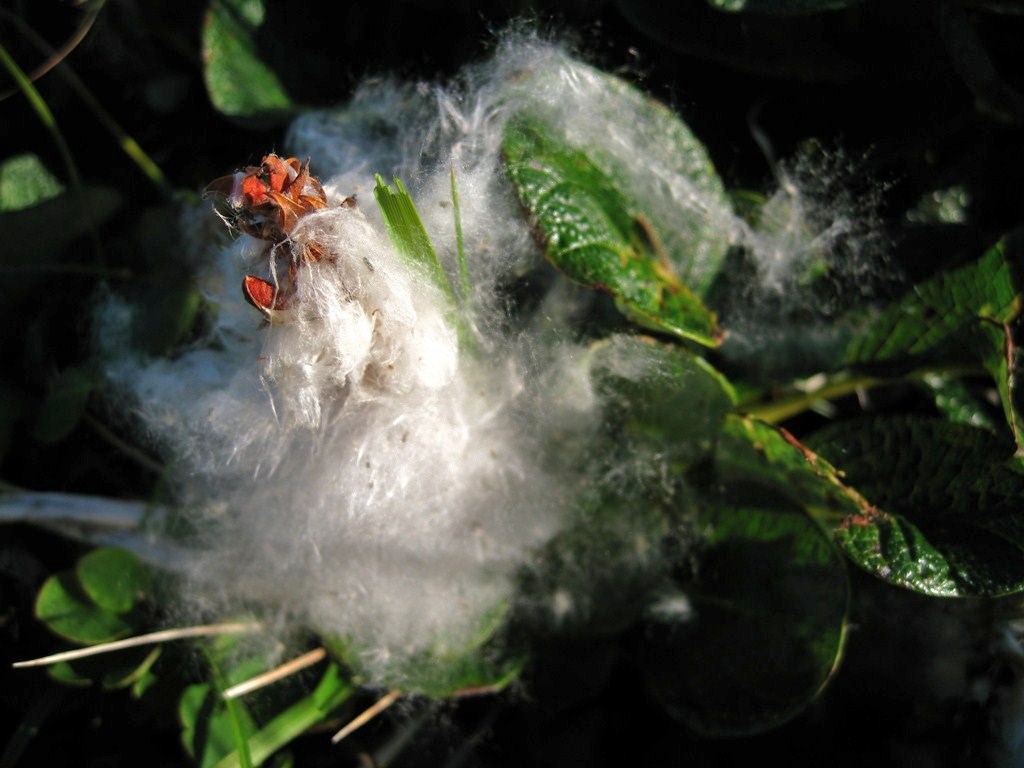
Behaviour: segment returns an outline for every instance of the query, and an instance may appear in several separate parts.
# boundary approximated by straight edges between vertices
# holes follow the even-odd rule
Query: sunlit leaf
[[[838,665],[844,643],[848,588],[842,557],[823,531],[799,508],[740,506],[710,500],[701,507],[698,524],[707,533],[698,551],[695,573],[680,584],[681,594],[668,597],[652,609],[641,650],[646,676],[653,693],[670,714],[702,733],[714,736],[750,734],[770,729],[800,713],[821,691]]]
[[[983,402],[971,392],[961,379],[944,374],[929,374],[922,378],[922,384],[933,398],[937,409],[952,422],[996,432],[996,425]]]
[[[235,752],[235,734],[231,716],[220,693],[210,684],[203,683],[187,686],[179,702],[178,715],[183,728],[182,740],[186,750],[200,768],[211,768],[227,755]],[[244,708],[240,708],[244,724],[245,737],[251,736],[258,729]]]
[[[57,196],[63,191],[63,186],[43,165],[37,156],[32,154],[24,154],[11,157],[0,164],[0,212],[13,211],[29,208],[39,203]]]
[[[627,317],[647,327],[660,330],[709,346],[716,346],[722,338],[713,315],[690,288],[683,284],[650,221],[636,201],[627,198],[620,184],[584,152],[556,139],[539,121],[522,118],[510,122],[506,129],[503,145],[509,175],[524,205],[544,237],[546,257],[573,280],[612,294]]]
[[[377,173],[374,194],[392,241],[398,251],[411,263],[428,274],[436,286],[440,290],[454,302],[454,293],[450,282],[439,261],[428,234],[425,229],[415,205],[400,179],[394,178],[396,189],[392,189]]]
[[[845,482],[836,468],[784,431],[748,418],[729,418],[720,440],[716,460],[716,477],[719,483],[728,486],[732,500],[761,503],[773,498],[800,505],[829,532],[853,561],[874,575],[890,583],[925,594],[947,597],[971,594],[958,586],[955,563],[906,518],[888,513]]]
[[[275,752],[283,747],[313,726],[321,722],[349,698],[355,689],[341,674],[337,665],[332,662],[314,690],[297,702],[275,716],[264,726],[249,738],[249,748],[253,764],[259,765]],[[237,753],[232,752],[217,763],[215,768],[239,768],[240,764]]]
[[[903,298],[886,309],[851,342],[846,354],[846,362],[855,365],[873,365],[896,362],[909,365],[932,360],[976,360],[975,351],[979,322],[1008,323],[1018,316],[1022,307],[1021,291],[1024,284],[1024,264],[1021,260],[1020,236],[1003,239],[975,262],[943,273],[917,286]]]
[[[262,0],[211,0],[204,21],[202,35],[205,83],[214,107],[224,114],[235,117],[250,117],[284,112],[291,107],[292,103],[276,74],[260,59],[255,35],[264,22],[264,6]]]
[[[41,588],[36,601],[36,616],[54,632],[70,640],[86,645],[115,640],[130,634],[133,628],[125,619],[98,606],[85,594],[73,572],[63,572],[50,577]]]
[[[113,547],[107,547],[92,551],[81,558],[77,563],[76,574],[83,589],[98,606],[113,613],[122,614],[129,612],[149,588],[150,582],[150,573],[135,555],[126,550]]]
[[[1024,521],[1019,514],[1024,507],[1024,478],[1005,464],[1007,445],[986,431],[927,417],[896,416],[871,418],[834,426],[817,433],[808,443],[824,457],[844,469],[844,480],[870,498],[885,513],[875,511],[844,521],[836,536],[857,562],[892,582],[933,594],[951,596],[1009,594],[1024,591]]]

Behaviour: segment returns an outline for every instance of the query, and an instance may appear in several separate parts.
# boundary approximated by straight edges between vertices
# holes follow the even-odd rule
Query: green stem
[[[9,54],[4,46],[0,43],[0,60],[11,75],[20,89],[26,97],[39,118],[53,138],[57,146],[68,173],[69,181],[76,189],[81,190],[81,180],[67,144],[61,132],[51,111],[32,82]]]
[[[175,191],[160,168],[141,147],[104,108],[89,89],[62,58],[58,63],[66,64],[57,69],[71,87],[93,113],[100,123],[112,136],[125,153],[151,181],[162,195],[169,200],[174,199]],[[33,45],[44,54],[59,55],[20,18],[5,11],[4,16],[10,19]]]
[[[69,182],[80,203],[85,207],[89,206],[78,171],[68,146],[53,114],[39,92],[31,81],[10,55],[4,46],[0,43],[0,60],[12,77],[45,127],[50,133],[57,147],[66,168]],[[103,262],[102,249],[95,226],[95,219],[87,209],[85,212],[90,223],[91,236],[98,261]]]
[[[735,410],[768,423],[778,423],[808,410],[817,402],[832,400],[852,394],[860,390],[899,383],[917,381],[928,375],[939,373],[953,376],[976,375],[984,375],[984,370],[971,367],[932,366],[918,369],[901,376],[889,377],[880,377],[854,374],[849,371],[843,371],[830,376],[826,376],[820,385],[808,390],[781,397],[766,403],[744,402],[737,405]]]
[[[469,302],[471,286],[469,280],[468,269],[465,254],[463,232],[462,228],[459,197],[454,166],[451,166],[451,189],[453,205],[457,252],[461,284],[461,291],[464,304]]]

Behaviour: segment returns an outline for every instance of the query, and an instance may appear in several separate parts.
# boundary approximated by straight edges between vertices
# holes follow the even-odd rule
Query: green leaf
[[[284,112],[292,107],[292,102],[277,76],[259,57],[256,42],[256,34],[264,21],[264,7],[261,0],[211,0],[203,24],[202,37],[205,82],[213,106],[224,114],[233,117],[251,117]]]
[[[123,200],[115,190],[104,187],[85,186],[80,192],[68,191],[27,208],[0,212],[0,229],[4,234],[4,265],[31,274],[31,270],[38,269],[43,261],[50,260],[62,249],[106,220],[121,207]]]
[[[1024,336],[1024,317],[1019,316],[1012,322],[1004,323],[981,321],[979,327],[983,342],[979,347],[983,356],[984,366],[996,382],[1006,419],[1017,447],[1015,455],[1019,468],[1024,470],[1024,388],[1020,384],[1024,379],[1024,357],[1021,353],[1021,340]]]
[[[843,560],[824,532],[799,509],[734,506],[715,500],[702,505],[698,523],[708,532],[698,552],[698,563],[694,575],[680,586],[685,596],[672,596],[654,607],[641,651],[649,686],[668,712],[705,736],[738,736],[768,730],[799,714],[823,689],[839,663],[844,644],[848,588]]]
[[[709,454],[726,412],[735,404],[736,396],[729,382],[704,359],[681,348],[660,344],[646,337],[615,335],[594,345],[589,354],[592,379],[606,407],[606,420],[617,425],[636,443],[650,446],[671,463],[689,465]]]
[[[1019,514],[1024,507],[1024,478],[1005,463],[1006,446],[988,432],[934,418],[913,416],[888,416],[835,425],[815,434],[808,444],[844,469],[845,479],[887,512],[872,511],[847,521],[837,530],[837,537],[856,562],[891,582],[938,596],[992,596],[1024,592],[1024,521]]]
[[[863,0],[706,0],[710,6],[719,10],[729,12],[748,12],[777,15],[789,15],[810,14],[843,9],[863,2]]]
[[[688,288],[704,299],[727,253],[736,222],[728,197],[704,146],[677,114],[622,79],[574,61],[562,61],[560,65],[524,69],[510,84],[515,102],[522,105],[518,117],[539,126],[554,142],[559,153],[580,152],[608,178],[631,206],[631,219],[640,217],[653,236],[643,235],[644,239],[659,241],[672,270]],[[563,99],[550,99],[552,94],[564,95]]]
[[[714,482],[729,488],[732,503],[763,505],[766,498],[774,498],[783,503],[799,505],[829,529],[839,525],[848,517],[858,515],[871,508],[871,504],[843,482],[835,469],[803,446],[788,432],[748,417],[728,416],[716,449]]]
[[[127,614],[150,587],[150,573],[137,557],[129,551],[120,548],[108,547],[92,551],[79,560],[76,567],[76,573],[83,590],[99,607],[116,614]]]
[[[400,179],[394,178],[397,191],[392,189],[379,174],[375,174],[376,183],[374,194],[392,241],[398,251],[415,267],[425,272],[440,291],[455,305],[455,296],[450,282],[442,267],[416,208],[411,198]]]
[[[509,121],[502,144],[508,172],[521,200],[544,236],[547,258],[570,278],[582,284],[611,293],[626,316],[643,326],[675,334],[711,347],[722,341],[715,317],[692,290],[683,284],[642,206],[624,194],[621,184],[584,152],[559,139],[538,120],[522,117]]]
[[[236,753],[236,724],[219,691],[208,683],[187,686],[180,700],[178,714],[183,727],[182,738],[186,750],[200,768],[211,768],[227,755]],[[244,708],[236,708],[244,735],[248,738],[258,729]]]
[[[99,682],[105,690],[114,690],[136,685],[149,674],[152,666],[162,653],[160,647],[145,647],[128,649],[100,656],[89,657],[68,662],[61,662],[47,668],[51,677],[65,684],[74,685],[90,685],[94,682]]]
[[[922,385],[934,399],[936,407],[951,422],[988,430],[995,433],[996,425],[990,416],[984,403],[977,398],[960,379],[947,375],[934,373],[923,376],[921,380]]]
[[[1024,366],[1017,352],[1024,297],[1024,232],[1005,237],[975,262],[944,273],[916,287],[906,296],[886,309],[853,340],[846,353],[847,364],[871,368],[896,366],[905,369],[933,363],[954,364],[974,363],[984,367],[993,377],[999,390],[1007,420],[1016,443],[1018,459],[1024,461],[1024,397],[1016,383]]]
[[[34,439],[47,445],[58,442],[67,436],[77,425],[85,411],[88,399],[96,385],[96,377],[90,369],[82,366],[77,366],[64,369],[54,382],[44,402],[35,422],[33,433]]]
[[[251,758],[254,765],[260,765],[274,753],[315,725],[321,722],[350,697],[354,690],[350,682],[343,678],[337,665],[331,663],[315,690],[277,715],[262,728],[250,737],[248,741]],[[237,752],[232,752],[217,763],[215,768],[241,768]]]
[[[59,195],[64,189],[60,183],[43,165],[35,154],[21,154],[9,158],[0,165],[0,212],[14,211],[29,208]]]
[[[517,587],[517,619],[529,626],[532,633],[550,633],[571,637],[589,637],[616,634],[635,622],[650,601],[653,590],[660,584],[667,566],[661,545],[669,530],[664,504],[657,496],[642,489],[604,489],[581,504],[563,530],[551,539],[519,575]]]
[[[949,361],[977,360],[977,341],[980,322],[1004,324],[1012,321],[1021,313],[1024,266],[1021,259],[1021,236],[1004,238],[977,261],[943,273],[919,285],[880,314],[852,342],[846,352],[846,363],[853,365],[874,365],[896,362],[908,366],[936,360]]]
[[[63,572],[46,579],[38,595],[35,608],[36,616],[54,632],[72,641],[88,645],[119,639],[131,633],[132,627],[126,620],[97,606],[82,589],[73,572]]]
[[[481,617],[474,635],[464,642],[454,643],[439,637],[429,649],[404,658],[383,673],[377,673],[373,681],[375,686],[401,689],[403,693],[441,698],[454,696],[465,690],[499,690],[517,677],[522,667],[522,659],[512,656],[501,645],[499,634],[505,625],[508,603],[503,601]],[[347,638],[325,636],[320,638],[331,654],[341,660],[349,670],[353,670],[353,681],[361,684],[363,660],[373,649],[358,645]]]

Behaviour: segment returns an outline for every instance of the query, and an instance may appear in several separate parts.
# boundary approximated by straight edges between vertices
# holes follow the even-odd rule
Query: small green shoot
[[[454,307],[456,301],[452,286],[442,267],[412,199],[399,178],[394,178],[397,191],[385,182],[379,174],[375,174],[376,184],[374,194],[393,243],[400,254],[415,266],[425,270],[437,288],[448,297]]]
[[[465,254],[460,204],[454,165],[451,169],[451,189],[456,240],[456,244],[461,284],[461,291],[463,302],[469,302],[471,288]]]

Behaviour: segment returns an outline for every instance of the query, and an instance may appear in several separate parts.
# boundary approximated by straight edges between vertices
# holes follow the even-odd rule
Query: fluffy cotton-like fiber
[[[256,610],[271,625],[294,624],[344,639],[358,656],[367,681],[401,685],[409,659],[433,652],[455,652],[474,643],[487,618],[512,599],[514,577],[572,518],[581,498],[617,473],[607,466],[592,472],[583,458],[601,428],[602,404],[592,389],[569,323],[579,291],[558,279],[533,314],[508,316],[502,287],[540,264],[538,251],[500,162],[501,135],[510,114],[523,109],[540,116],[566,139],[587,146],[651,204],[651,217],[683,221],[709,234],[679,268],[686,279],[706,280],[713,252],[742,229],[716,189],[692,180],[694,158],[666,157],[670,149],[642,120],[641,101],[631,91],[609,96],[607,79],[555,47],[527,37],[503,42],[492,61],[469,70],[449,89],[381,81],[365,85],[345,109],[310,114],[295,122],[288,141],[288,152],[312,159],[333,207],[306,216],[291,237],[299,243],[319,243],[325,258],[300,266],[286,321],[269,325],[243,299],[238,285],[245,271],[265,274],[274,264],[264,244],[245,236],[215,253],[197,279],[216,313],[205,339],[171,359],[151,359],[123,352],[132,309],[112,299],[100,310],[99,339],[112,389],[168,459],[178,509],[195,523],[197,553],[182,592],[183,608],[198,613]],[[471,288],[460,304],[475,340],[461,349],[447,297],[395,252],[372,198],[374,172],[403,177],[447,272],[459,283],[450,170],[459,184],[462,229]],[[658,476],[657,466],[631,471],[625,456],[627,474]],[[353,193],[359,202],[354,210],[336,204]],[[208,207],[190,216],[213,217]]]

